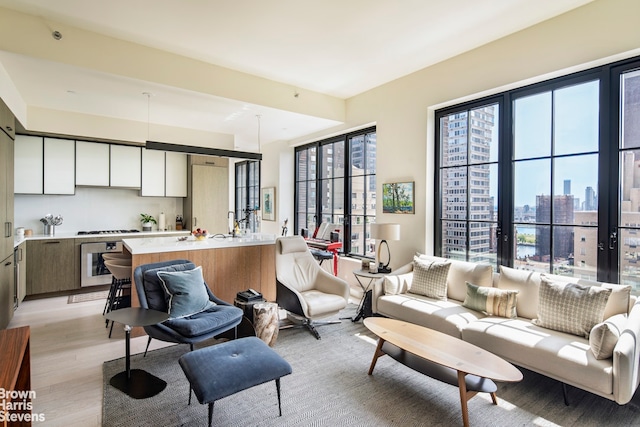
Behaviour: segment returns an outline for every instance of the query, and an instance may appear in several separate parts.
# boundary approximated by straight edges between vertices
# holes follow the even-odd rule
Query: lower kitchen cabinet
[[[13,316],[14,308],[14,288],[15,284],[14,279],[14,264],[13,255],[12,255],[1,262],[0,267],[0,329],[5,329],[8,325]]]
[[[23,241],[23,242],[18,245],[14,252],[14,260],[16,265],[15,272],[16,275],[15,280],[16,285],[15,290],[17,293],[17,301],[18,305],[22,303],[27,293],[26,278],[27,271],[26,270],[27,262],[26,253],[26,249],[27,243]]]
[[[27,265],[27,295],[32,295],[76,289],[78,288],[76,275],[78,270],[76,260],[74,245],[74,239],[49,239],[45,240],[28,240],[27,250],[29,254],[29,262]]]

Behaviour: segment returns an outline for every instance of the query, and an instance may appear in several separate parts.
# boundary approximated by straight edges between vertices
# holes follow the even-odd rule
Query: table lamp
[[[390,273],[391,269],[389,268],[390,260],[390,252],[387,240],[400,240],[400,225],[393,223],[372,223],[371,228],[370,237],[381,241],[378,246],[377,257],[379,263],[378,272],[381,273]],[[386,245],[388,255],[386,265],[381,260],[381,251],[383,244]]]

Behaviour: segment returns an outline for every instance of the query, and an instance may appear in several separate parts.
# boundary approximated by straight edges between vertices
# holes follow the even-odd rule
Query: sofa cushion
[[[596,359],[606,359],[612,357],[614,349],[622,332],[623,331],[627,321],[627,316],[624,314],[617,314],[594,326],[589,335],[589,342],[590,348]]]
[[[384,295],[378,298],[377,305],[377,313],[433,329],[455,337],[460,338],[460,328],[461,328],[478,319],[486,317],[483,313],[469,309],[454,301],[442,301],[411,293],[392,295]]]
[[[205,286],[201,265],[196,268],[191,270],[170,272],[168,271],[159,271],[157,274],[165,290],[167,297],[168,312],[171,319],[179,318],[193,315],[205,310],[216,304],[210,300]]]
[[[497,317],[485,317],[469,324],[461,330],[462,339],[485,349],[523,368],[532,369],[542,374],[569,384],[580,384],[581,388],[590,389],[609,396],[613,391],[613,359],[597,360],[592,353],[587,339],[573,335],[536,326],[526,319],[508,319]]]
[[[541,278],[539,296],[538,317],[532,321],[535,325],[588,338],[591,330],[595,324],[602,322],[604,311],[611,289],[595,286],[585,286],[573,283],[560,283],[551,281],[543,274]]]
[[[467,291],[467,295],[462,306],[478,311],[482,311],[490,315],[494,315],[502,317],[513,318],[517,317],[516,312],[516,304],[518,291],[508,290],[503,290],[491,287],[479,287],[466,281]]]
[[[384,277],[383,285],[384,287],[384,293],[387,294],[394,295],[392,294],[406,293],[411,287],[413,275],[413,272],[397,275],[388,275]]]
[[[540,280],[540,274],[529,271],[513,269],[508,267],[500,266],[500,275],[497,284],[497,288],[505,290],[514,290],[518,291],[518,296],[516,304],[516,309],[518,317],[524,317],[530,319],[537,318]]]
[[[444,262],[424,260],[414,256],[413,278],[410,290],[412,293],[426,296],[440,300],[447,300],[447,277],[451,263]]]
[[[422,255],[418,254],[420,259],[435,261],[449,261],[451,264],[447,278],[447,297],[462,302],[466,296],[466,283],[467,281],[476,285],[489,287],[493,286],[493,270],[491,265],[455,260],[449,260],[445,258]]]

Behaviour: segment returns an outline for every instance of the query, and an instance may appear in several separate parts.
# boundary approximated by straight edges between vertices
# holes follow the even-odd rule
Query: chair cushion
[[[234,306],[220,305],[216,305],[205,310],[190,316],[168,320],[162,323],[183,336],[192,338],[222,329],[222,332],[226,331],[229,326],[237,323],[243,314],[243,310]]]
[[[157,273],[160,271],[183,271],[190,270],[195,268],[195,264],[188,262],[190,263],[185,263],[177,264],[156,268],[146,270],[143,274],[143,286],[145,295],[147,300],[148,308],[164,312],[168,312],[168,308],[165,289]]]
[[[292,236],[289,238],[280,238],[279,240],[281,247],[281,254],[285,254],[297,252],[304,252],[308,251],[308,247],[304,239],[298,236]]]
[[[193,315],[209,308],[216,304],[209,300],[209,296],[206,289],[201,266],[191,270],[174,272],[160,271],[157,273],[165,290],[167,297],[168,312],[171,319],[179,318]]]
[[[611,290],[597,286],[585,286],[573,283],[560,283],[551,281],[542,274],[539,293],[538,317],[532,321],[535,325],[588,338],[591,330],[595,324],[602,322],[604,312]]]
[[[502,290],[491,287],[479,287],[466,281],[467,289],[467,296],[464,301],[463,306],[477,311],[481,311],[491,315],[510,318],[516,318],[516,304],[518,291]]]

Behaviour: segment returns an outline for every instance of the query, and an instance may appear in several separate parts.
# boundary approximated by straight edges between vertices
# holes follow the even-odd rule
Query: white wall
[[[79,231],[125,229],[143,229],[138,217],[143,213],[153,215],[157,220],[161,212],[165,212],[166,224],[175,229],[175,220],[176,214],[182,214],[182,198],[147,197],[139,197],[139,190],[133,190],[102,188],[90,188],[78,187],[74,196],[49,195],[15,195],[15,226],[33,229],[34,234],[43,234],[43,225],[39,219],[50,213],[54,215],[61,214],[64,219],[63,225],[56,227],[56,235],[75,234]]]

